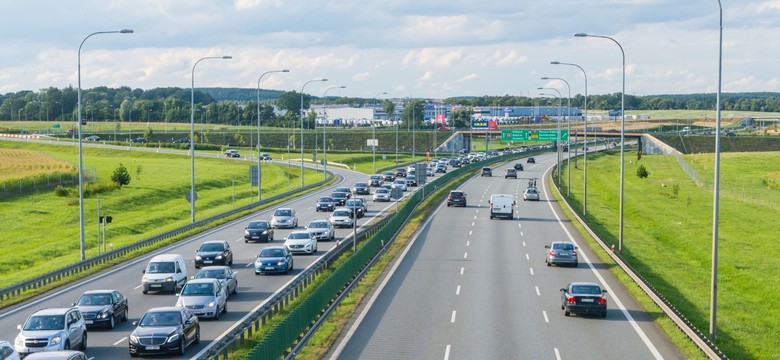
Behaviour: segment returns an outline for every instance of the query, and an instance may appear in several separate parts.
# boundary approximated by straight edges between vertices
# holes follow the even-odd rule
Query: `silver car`
[[[389,201],[391,200],[390,191],[389,189],[383,188],[379,188],[377,189],[376,189],[373,195],[373,201],[376,202],[380,202],[378,201],[384,202]]]
[[[335,237],[335,230],[333,226],[329,221],[325,220],[315,220],[310,222],[306,228],[306,230],[314,236],[316,240],[332,241]]]
[[[280,208],[275,211],[273,215],[271,220],[271,224],[273,228],[296,228],[298,225],[298,219],[295,210],[290,208]]]
[[[80,311],[74,307],[69,308],[52,308],[40,310],[28,317],[24,324],[16,326],[20,331],[15,340],[15,349],[22,357],[34,352],[55,351],[70,349],[86,350],[87,344],[87,328]]]
[[[302,253],[313,254],[317,252],[317,241],[311,233],[307,231],[292,231],[288,236],[284,244],[288,251],[292,253]]]
[[[238,286],[237,273],[232,270],[229,266],[208,266],[201,269],[192,279],[216,279],[220,281],[223,288],[226,292],[228,297],[233,294],[236,294]]]
[[[352,211],[349,209],[344,208],[340,208],[333,211],[329,220],[333,225],[335,227],[353,227],[354,221],[354,217]]]
[[[577,247],[573,243],[565,241],[555,241],[549,245],[545,245],[545,262],[547,266],[565,264],[577,267],[578,265]]]
[[[524,201],[539,201],[540,199],[540,195],[537,189],[532,187],[533,188],[528,188],[524,191],[523,196]]]
[[[179,294],[177,294],[178,298],[175,307],[187,307],[193,314],[199,317],[204,317],[218,319],[221,313],[227,313],[226,295],[219,280],[210,278],[196,279],[188,281]]]

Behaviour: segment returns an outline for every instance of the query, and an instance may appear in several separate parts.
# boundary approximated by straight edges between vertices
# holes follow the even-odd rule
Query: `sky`
[[[239,87],[268,89],[305,92],[317,96],[344,96],[366,98],[443,98],[459,96],[538,96],[540,87],[558,89],[564,97],[569,94],[565,82],[539,79],[543,77],[562,78],[569,83],[572,95],[585,93],[583,71],[569,65],[550,65],[551,61],[577,64],[586,71],[589,95],[620,93],[622,85],[622,55],[616,43],[604,38],[572,36],[578,32],[612,37],[625,51],[626,94],[636,95],[714,93],[718,86],[719,13],[718,0],[494,0],[481,2],[461,0],[69,0],[0,0],[0,94],[25,90],[37,91],[50,87],[78,86],[78,50],[81,43],[81,82],[84,89],[100,86],[149,89],[159,87],[191,88],[193,66],[201,57],[230,55],[232,59],[207,59],[195,66],[195,87]],[[780,92],[780,0],[723,0],[723,92]],[[133,34],[97,34],[84,41],[93,32],[132,29]],[[290,73],[271,73],[259,78],[264,72],[285,69]],[[308,81],[328,78],[327,82]]]

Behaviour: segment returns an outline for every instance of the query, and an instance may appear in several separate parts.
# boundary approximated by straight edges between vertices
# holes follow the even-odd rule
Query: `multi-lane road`
[[[518,179],[504,179],[503,170],[514,163],[504,164],[493,170],[493,177],[474,177],[461,187],[467,194],[468,208],[440,206],[424,225],[403,256],[393,265],[393,269],[330,354],[331,359],[672,359],[683,357],[590,251],[584,248],[584,242],[561,213],[544,180],[537,181],[542,193],[541,201],[524,202],[521,197],[530,177],[542,179],[555,162],[555,154],[536,156],[537,164],[526,164]],[[608,314],[605,319],[590,317],[565,317],[561,309],[560,290],[571,281],[591,281],[601,283],[608,291]],[[569,240],[579,244],[579,267],[546,267],[544,261],[545,245],[554,240]],[[512,194],[517,198],[514,220],[490,220],[487,200],[495,193]]]

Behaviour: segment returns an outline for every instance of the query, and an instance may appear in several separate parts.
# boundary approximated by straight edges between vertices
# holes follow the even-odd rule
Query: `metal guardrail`
[[[331,172],[328,177],[321,181],[301,188],[290,191],[216,215],[195,222],[136,242],[79,262],[35,277],[7,287],[0,289],[0,300],[6,300],[18,296],[26,291],[43,287],[121,257],[131,252],[213,222],[278,200],[288,196],[320,186],[332,180],[336,176]]]
[[[654,302],[701,351],[711,359],[728,359],[706,335],[696,328],[694,324],[689,320],[668,300],[646,279],[630,265],[612,251],[610,247],[589,226],[571,206],[564,195],[560,192],[560,184],[556,184],[555,190],[566,206],[576,219],[597,242],[601,247],[623,270]],[[555,167],[551,173],[554,173]]]

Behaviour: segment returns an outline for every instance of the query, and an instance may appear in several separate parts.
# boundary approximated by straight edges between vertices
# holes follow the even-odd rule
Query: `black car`
[[[395,178],[395,173],[393,172],[385,172],[384,175],[384,180],[387,181],[393,181]],[[381,187],[381,184],[380,185]]]
[[[439,162],[437,165],[435,172],[436,173],[446,173],[447,167],[447,166],[445,163]]]
[[[529,157],[527,160],[527,163],[535,163],[535,159],[533,157]]]
[[[397,168],[394,172],[394,178],[405,178],[407,174],[406,171],[406,169],[402,168]]]
[[[384,177],[381,175],[371,175],[369,181],[369,185],[373,187],[378,187],[382,185],[384,181]]]
[[[336,206],[343,206],[346,201],[350,197],[348,197],[347,193],[341,192],[333,192],[330,197],[332,198]]]
[[[181,139],[174,140],[173,143],[176,144],[188,144],[190,143],[190,139],[188,138],[179,138]]]
[[[213,241],[207,241],[201,244],[201,245],[197,251],[195,258],[195,267],[198,268],[205,265],[232,265],[233,261],[233,253],[228,242],[221,240],[217,240]]]
[[[315,208],[316,212],[323,211],[332,212],[335,208],[335,201],[332,197],[326,196],[325,197],[321,197],[317,200]]]
[[[488,167],[484,167],[481,172],[481,176],[485,176],[492,177],[492,169]]]
[[[104,326],[110,329],[115,327],[116,322],[123,322],[128,320],[128,302],[127,298],[117,290],[89,290],[82,294],[78,301],[72,305],[79,309],[88,327],[95,326]]]
[[[129,337],[129,351],[131,357],[137,357],[144,354],[174,353],[178,355],[184,355],[187,346],[199,343],[200,339],[200,330],[198,317],[191,313],[187,307],[159,307],[150,309],[137,321],[132,322],[135,328]]]
[[[353,193],[357,195],[370,195],[370,188],[368,183],[366,182],[359,182],[354,185],[354,186],[352,190]]]
[[[575,282],[569,284],[564,288],[560,289],[561,293],[561,309],[564,310],[564,315],[568,316],[573,313],[576,314],[596,314],[602,317],[607,317],[607,301],[605,295],[607,290],[602,290],[598,284],[589,282]]]
[[[519,163],[515,163],[513,167],[516,171],[522,171],[524,170],[523,167],[522,163],[517,162]]]
[[[363,217],[365,213],[365,209],[362,202],[356,199],[350,199],[345,202],[344,206],[349,209],[353,211],[357,216],[358,220],[359,219]]]
[[[244,237],[245,243],[252,241],[258,241],[269,242],[273,241],[274,234],[274,230],[269,221],[263,220],[259,220],[257,221],[251,221],[245,229]]]
[[[139,138],[131,139],[130,142],[133,143],[148,143],[148,140],[142,137],[137,137]]]
[[[352,197],[352,192],[350,188],[346,187],[336,187],[334,190],[334,192],[342,192],[346,194],[348,199]]]
[[[447,200],[447,206],[449,207],[454,205],[456,206],[460,206],[467,207],[467,202],[466,195],[463,191],[459,190],[454,190],[449,193]]]
[[[513,168],[509,168],[505,169],[505,179],[508,178],[513,178],[517,179],[517,171]]]

